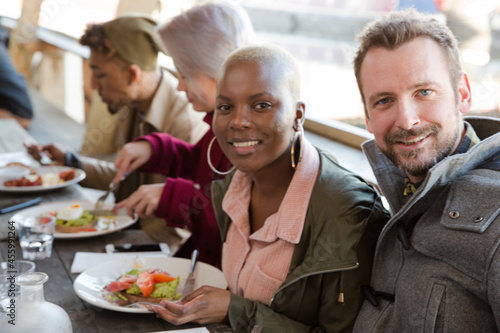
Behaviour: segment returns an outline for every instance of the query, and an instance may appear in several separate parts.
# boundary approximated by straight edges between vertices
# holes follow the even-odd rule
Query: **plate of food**
[[[87,176],[84,171],[80,169],[62,166],[43,166],[34,168],[18,164],[12,164],[1,169],[0,176],[0,191],[5,192],[37,192],[48,191],[66,187],[79,182]]]
[[[151,313],[144,307],[127,307],[130,303],[141,302],[158,303],[162,300],[177,301],[182,297],[182,290],[189,272],[191,262],[189,259],[168,257],[161,258],[157,257],[144,258],[140,257],[133,258],[129,257],[106,262],[85,271],[76,278],[73,285],[76,294],[83,300],[97,307],[121,312],[136,313]],[[224,275],[218,268],[198,261],[194,273],[195,281],[193,290],[205,285],[226,289],[227,285]]]
[[[95,203],[84,200],[73,200],[69,201],[61,201],[44,204],[23,210],[11,217],[11,221],[20,221],[28,216],[44,214],[50,214],[56,216],[56,229],[54,235],[54,239],[61,239],[84,238],[98,236],[114,232],[125,228],[131,225],[137,221],[137,216],[133,219],[127,215],[115,215],[111,210],[111,205],[105,206],[97,215],[93,210]]]

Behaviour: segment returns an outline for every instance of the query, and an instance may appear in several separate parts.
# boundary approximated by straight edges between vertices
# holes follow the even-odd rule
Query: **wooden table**
[[[57,304],[67,311],[72,321],[73,332],[152,332],[197,327],[193,324],[187,324],[180,327],[176,327],[160,319],[156,318],[154,314],[135,314],[118,312],[102,309],[89,304],[80,299],[73,290],[73,281],[79,275],[70,273],[71,266],[75,253],[79,251],[92,252],[105,252],[105,244],[111,243],[116,244],[132,243],[141,244],[152,243],[151,239],[143,230],[129,229],[98,237],[79,239],[55,239],[53,246],[53,251],[50,258],[35,261],[37,271],[49,274],[49,280],[44,285],[45,297],[47,301]],[[51,118],[58,118],[53,121],[46,120],[33,123],[29,133],[12,120],[0,120],[0,153],[23,151],[22,141],[35,139],[55,142],[66,135],[70,138],[71,134],[62,134],[61,122],[69,124],[68,117],[63,114],[58,114],[54,109],[49,112]],[[0,193],[0,200],[5,199],[30,198],[38,196],[42,197],[43,202],[50,202],[66,200],[84,200],[95,201],[103,192],[98,190],[86,189],[78,185],[73,185],[56,191],[37,193]],[[228,326],[222,325],[208,325],[209,332],[232,332]],[[0,258],[3,262],[7,257],[7,240],[3,238],[0,242]],[[7,223],[15,212],[0,215],[0,226],[2,230],[7,228]],[[19,244],[16,249],[17,260],[23,258]],[[78,128],[78,124],[73,123],[68,129]],[[46,104],[46,108],[50,109],[50,104]],[[57,136],[50,135],[57,132]],[[40,112],[37,117],[41,117]]]

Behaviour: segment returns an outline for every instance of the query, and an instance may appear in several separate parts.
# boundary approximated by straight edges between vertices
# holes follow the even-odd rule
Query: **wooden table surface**
[[[125,332],[153,332],[198,327],[192,324],[176,327],[158,318],[153,314],[137,314],[117,312],[96,307],[80,299],[73,290],[73,281],[79,275],[70,273],[71,266],[75,253],[79,251],[92,252],[105,252],[105,245],[109,243],[118,244],[130,243],[143,244],[152,243],[151,239],[143,230],[133,229],[128,229],[105,235],[91,238],[75,239],[55,239],[53,246],[53,251],[51,257],[43,260],[35,260],[37,271],[49,274],[49,280],[44,285],[45,297],[47,301],[57,304],[67,311],[71,319],[74,332]],[[45,109],[37,112],[38,121],[34,121],[28,132],[11,120],[0,120],[0,153],[23,151],[22,142],[26,140],[36,140],[43,143],[56,142],[62,138],[76,150],[83,131],[82,126],[74,122],[60,111],[45,102],[46,104],[37,103],[38,106],[42,105]],[[104,192],[96,190],[86,189],[76,184],[55,191],[36,193],[0,193],[0,200],[29,198],[41,196],[44,203],[66,200],[84,200],[95,201]],[[208,325],[209,332],[233,332],[227,325]],[[0,215],[0,230],[7,230],[7,223],[15,212]],[[3,262],[7,257],[7,241],[4,237],[0,242],[0,258]],[[16,249],[16,259],[22,259],[22,253],[19,244]],[[70,132],[63,131],[66,127]],[[38,99],[43,100],[39,95]],[[62,123],[65,127],[60,127]]]

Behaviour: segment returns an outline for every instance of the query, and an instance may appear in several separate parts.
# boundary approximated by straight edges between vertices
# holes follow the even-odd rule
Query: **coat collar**
[[[378,149],[373,139],[362,144],[363,150],[372,168],[380,188],[387,199],[393,213],[400,211],[404,207],[408,208],[411,206],[434,187],[438,186],[442,186],[475,168],[482,162],[500,152],[500,119],[481,117],[468,117],[464,119],[474,128],[476,133],[482,141],[465,153],[453,155],[446,158],[430,169],[426,177],[414,195],[405,205],[401,205],[401,193],[403,193],[405,175]]]

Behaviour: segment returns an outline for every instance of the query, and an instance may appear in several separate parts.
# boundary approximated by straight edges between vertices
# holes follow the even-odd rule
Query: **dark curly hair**
[[[93,50],[110,56],[114,54],[115,50],[107,39],[103,28],[102,24],[89,24],[86,29],[84,33],[80,39],[80,44],[85,46],[89,46]]]

